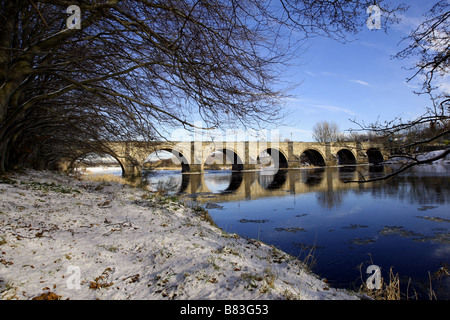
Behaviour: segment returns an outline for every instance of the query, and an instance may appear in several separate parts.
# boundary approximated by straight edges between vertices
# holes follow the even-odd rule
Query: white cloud
[[[307,113],[316,113],[320,110],[325,110],[332,113],[345,113],[354,116],[358,115],[353,111],[349,109],[344,108],[333,105],[328,104],[324,104],[314,100],[299,98],[293,98],[289,101],[294,102],[295,102],[295,104],[291,104],[291,107],[297,108],[302,110]]]
[[[408,35],[420,25],[423,21],[423,17],[417,16],[412,16],[404,14],[399,14],[398,17],[400,18],[400,22],[398,24],[394,24],[390,27],[397,30],[398,30]]]
[[[435,51],[435,52],[440,53],[445,52],[448,48],[450,44],[450,41],[448,37],[448,34],[439,30],[434,30],[433,35],[430,39],[429,43],[428,48]]]
[[[361,80],[355,79],[351,79],[348,81],[353,82],[361,85],[368,86],[369,86],[369,83],[366,82]]]
[[[440,89],[446,94],[448,94],[446,95],[450,94],[450,83],[443,83],[439,85]]]
[[[321,72],[321,74],[327,76],[342,77],[347,77],[347,75],[343,74],[336,73],[332,72],[325,71]]]
[[[326,110],[330,112],[337,113],[344,113],[355,116],[356,114],[356,113],[348,109],[343,108],[332,105],[312,104],[314,105],[310,105],[310,107],[320,109]]]
[[[367,86],[371,85],[367,82],[362,80],[356,79],[348,79],[349,77],[348,75],[336,73],[330,72],[324,71],[326,72],[321,72],[322,75],[327,76],[335,77],[346,78],[348,81],[356,83],[362,85]]]

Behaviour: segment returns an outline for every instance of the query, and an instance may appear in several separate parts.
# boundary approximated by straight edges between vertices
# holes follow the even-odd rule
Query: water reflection
[[[220,171],[201,174],[190,174],[170,173],[180,181],[178,192],[179,197],[206,203],[213,220],[218,226],[246,237],[256,238],[280,248],[294,256],[302,258],[305,248],[315,248],[316,267],[312,270],[339,287],[358,288],[362,283],[355,284],[355,279],[362,279],[358,267],[375,263],[388,272],[391,267],[407,280],[400,287],[407,288],[408,277],[412,277],[412,283],[418,279],[426,283],[429,279],[429,274],[438,271],[442,263],[449,263],[450,241],[450,168],[436,172],[436,168],[420,167],[385,181],[366,183],[345,183],[367,177],[374,178],[392,172],[393,168],[384,166],[346,166],[295,170],[282,170],[270,175],[265,172],[242,172]],[[443,288],[442,297],[450,298],[450,284]],[[220,203],[220,209],[215,209],[214,203]],[[417,284],[413,289],[420,291]]]
[[[347,166],[343,167],[340,167],[338,168],[339,172],[339,179],[343,182],[347,182],[353,180],[355,176],[355,172],[357,168],[357,166]]]
[[[224,191],[223,189],[222,193],[232,193],[239,189],[242,183],[244,178],[244,174],[242,172],[238,171],[236,172],[232,172],[230,181],[228,186]]]
[[[279,170],[274,174],[267,174],[265,171],[264,174],[259,173],[259,183],[262,188],[269,190],[276,190],[282,188],[285,184],[287,180],[288,171],[286,170]]]
[[[286,196],[294,194],[315,193],[318,203],[325,208],[331,208],[339,206],[342,202],[342,198],[350,191],[356,194],[361,194],[369,192],[372,196],[380,198],[394,197],[400,200],[413,201],[422,204],[435,203],[448,203],[450,198],[450,179],[432,175],[419,176],[414,171],[389,179],[388,183],[381,181],[360,184],[347,181],[356,181],[363,176],[373,178],[381,176],[392,171],[391,167],[375,166],[353,166],[291,170],[280,170],[273,174],[265,172],[215,171],[203,174],[181,174],[177,172],[165,172],[160,175],[151,176],[150,181],[157,179],[173,179],[177,181],[176,194],[181,195],[198,195],[198,201],[216,202],[229,201],[234,201],[272,197]]]
[[[317,169],[304,170],[300,171],[301,177],[301,181],[306,185],[311,186],[315,186],[320,184],[323,178],[323,177],[325,170],[324,168],[315,168]]]

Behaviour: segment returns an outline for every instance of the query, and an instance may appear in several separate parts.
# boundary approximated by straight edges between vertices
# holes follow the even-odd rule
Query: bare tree
[[[418,78],[422,84],[421,89],[415,93],[419,95],[428,95],[430,99],[430,104],[425,110],[423,115],[413,120],[407,121],[398,118],[383,123],[377,122],[366,125],[353,120],[358,126],[360,130],[368,131],[375,135],[387,145],[401,137],[400,142],[394,143],[392,151],[394,157],[399,155],[410,160],[391,174],[375,179],[363,179],[359,182],[387,179],[416,165],[430,163],[443,158],[450,154],[450,147],[442,145],[442,151],[431,158],[425,159],[417,155],[417,151],[426,146],[434,143],[445,138],[450,140],[450,90],[448,86],[450,74],[450,3],[445,0],[438,0],[430,11],[424,15],[424,21],[407,37],[403,41],[408,43],[407,47],[394,56],[399,59],[412,58],[416,57],[416,64],[410,68],[413,72],[412,76],[406,80],[409,82]]]
[[[295,54],[299,43],[312,36],[326,36],[345,42],[347,34],[354,34],[364,26],[367,6],[373,1],[303,1],[285,0],[262,2],[258,0],[205,1],[201,0],[169,0],[165,1],[145,0],[0,0],[0,172],[12,168],[22,161],[29,162],[40,157],[45,166],[64,155],[70,155],[75,150],[101,147],[104,140],[150,140],[165,136],[164,128],[171,126],[194,127],[192,113],[199,114],[209,128],[228,125],[256,126],[262,122],[280,120],[282,108],[281,100],[287,93],[276,89],[282,66]],[[81,10],[81,29],[70,29],[66,27],[67,7],[77,4]],[[380,2],[386,22],[395,22],[395,12],[402,8],[393,8]]]
[[[337,123],[334,122],[322,121],[315,124],[312,130],[313,130],[313,137],[315,141],[323,143],[328,142],[336,142],[341,140],[342,136],[341,132],[339,131],[339,127]]]

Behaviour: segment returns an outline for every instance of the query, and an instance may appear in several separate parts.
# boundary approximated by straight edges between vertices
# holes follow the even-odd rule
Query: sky
[[[296,85],[295,89],[288,92],[291,97],[286,100],[285,111],[288,115],[283,125],[266,127],[265,139],[269,141],[274,139],[312,142],[312,128],[318,121],[335,121],[342,132],[359,127],[349,120],[367,124],[378,121],[389,121],[399,117],[405,120],[411,120],[423,114],[430,101],[428,97],[416,95],[413,91],[421,89],[419,77],[408,83],[406,79],[413,75],[415,71],[405,69],[413,66],[414,60],[400,60],[392,57],[407,46],[409,42],[401,41],[407,36],[424,20],[423,16],[433,5],[437,1],[421,0],[407,1],[391,0],[391,4],[407,3],[410,7],[407,12],[401,13],[402,22],[391,25],[386,29],[370,29],[364,24],[361,32],[350,37],[351,41],[344,44],[328,38],[319,37],[309,40],[301,55],[291,63],[292,67],[287,69],[282,80]],[[192,135],[186,133],[183,129],[174,130],[170,141],[192,140]],[[235,140],[253,140],[254,133],[240,132]],[[216,140],[230,140],[230,134],[222,132],[216,134]],[[200,133],[195,139],[199,139]]]
[[[281,139],[288,138],[294,141],[312,141],[312,128],[316,123],[324,120],[336,122],[342,131],[359,127],[348,119],[367,124],[377,121],[391,120],[397,117],[404,119],[413,119],[423,114],[430,101],[427,96],[419,96],[412,91],[421,89],[419,77],[408,83],[406,79],[413,75],[414,71],[405,69],[412,66],[413,60],[406,61],[393,58],[395,54],[407,47],[407,42],[401,40],[410,34],[423,20],[422,15],[430,9],[436,1],[416,0],[407,2],[410,7],[408,11],[402,14],[402,22],[389,26],[387,30],[370,30],[366,27],[358,34],[352,37],[353,41],[343,44],[327,38],[316,38],[309,42],[307,51],[299,58],[299,66],[293,67],[289,80],[301,84],[290,94],[294,97],[288,100],[287,106],[290,112],[288,125],[278,127]]]

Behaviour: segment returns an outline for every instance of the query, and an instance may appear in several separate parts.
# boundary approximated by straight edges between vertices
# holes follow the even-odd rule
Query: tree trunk
[[[4,139],[0,139],[0,174],[4,174],[6,172],[7,162],[7,154],[8,144],[9,140]]]

